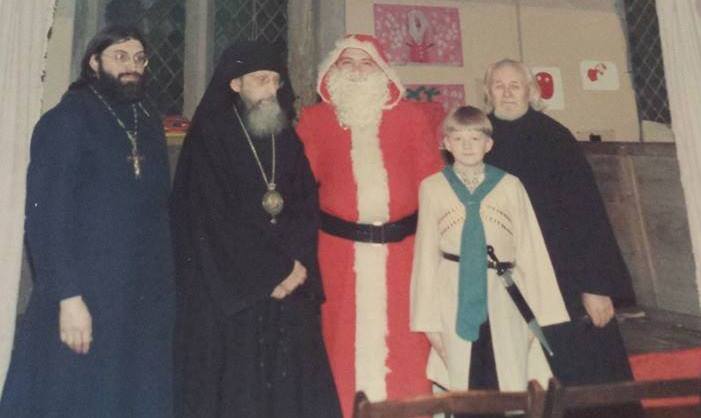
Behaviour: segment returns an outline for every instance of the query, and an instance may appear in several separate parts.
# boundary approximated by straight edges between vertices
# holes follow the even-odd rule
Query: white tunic
[[[451,390],[467,389],[469,376],[471,343],[459,337],[455,331],[458,301],[458,263],[443,258],[442,253],[460,255],[461,237],[466,211],[442,173],[438,172],[422,181],[420,189],[419,220],[416,238],[411,287],[411,330],[423,332],[440,332],[447,354],[447,365],[432,348],[428,361],[427,374],[429,379]],[[541,326],[567,322],[569,318],[556,279],[555,274],[527,193],[519,180],[510,174],[506,174],[481,203],[480,214],[484,227],[487,244],[493,246],[500,261],[511,261],[517,263],[511,274]],[[530,331],[494,269],[488,269],[488,310],[499,389],[507,391],[526,390],[528,380],[535,379],[545,386],[552,375],[542,348]]]

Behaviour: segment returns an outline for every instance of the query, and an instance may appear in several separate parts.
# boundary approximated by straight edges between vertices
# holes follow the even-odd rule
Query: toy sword
[[[520,290],[514,282],[511,276],[511,272],[516,263],[510,262],[500,262],[496,256],[492,245],[487,245],[487,253],[490,259],[487,267],[494,268],[502,280],[508,293],[515,304],[521,315],[526,322],[528,327],[544,348],[550,357],[555,355],[546,339],[541,327],[537,321],[533,312],[529,306]]]

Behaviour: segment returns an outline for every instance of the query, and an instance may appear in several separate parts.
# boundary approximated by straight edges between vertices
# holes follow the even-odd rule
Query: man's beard
[[[244,117],[245,124],[248,130],[253,136],[260,137],[266,137],[280,132],[288,126],[288,119],[286,113],[282,110],[276,97],[273,97],[259,101],[255,103],[251,103],[241,96],[241,99],[245,106],[246,110]]]
[[[135,102],[141,100],[144,95],[144,76],[136,72],[126,73],[121,73],[116,77],[108,73],[100,65],[99,72],[99,77],[95,83],[98,89],[111,98],[121,102]],[[133,81],[121,81],[125,76],[132,76],[137,78]]]
[[[518,106],[520,107],[506,108],[499,108],[495,107],[493,112],[496,117],[501,120],[509,121],[513,121],[518,119],[522,117],[528,110],[528,106]]]
[[[505,99],[499,99],[499,100],[492,98],[493,108],[493,113],[498,119],[508,121],[513,121],[522,117],[528,110],[530,105],[529,100],[529,91],[527,90],[523,96],[517,96]],[[491,97],[494,97],[493,93]]]
[[[384,72],[378,71],[369,74],[362,75],[333,67],[329,70],[327,87],[338,118],[341,124],[350,127],[359,127],[377,124],[380,120],[383,108],[390,98],[388,82],[388,78]]]

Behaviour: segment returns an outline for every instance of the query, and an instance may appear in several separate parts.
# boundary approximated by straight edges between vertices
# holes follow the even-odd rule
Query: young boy
[[[512,278],[538,323],[542,326],[565,322],[569,319],[538,224],[525,189],[517,178],[483,162],[483,158],[493,145],[491,123],[483,112],[470,105],[452,111],[443,122],[443,144],[452,162],[441,171],[425,179],[420,185],[418,230],[416,236],[411,287],[411,330],[425,333],[432,346],[427,368],[428,378],[449,390],[479,389],[524,390],[529,380],[535,379],[545,386],[552,375],[539,339],[531,332],[525,319],[506,287],[504,275]]]

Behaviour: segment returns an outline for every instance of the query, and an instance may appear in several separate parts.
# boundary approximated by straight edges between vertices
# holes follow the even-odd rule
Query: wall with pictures
[[[547,107],[546,112],[570,128],[579,140],[626,141],[639,141],[639,126],[634,94],[628,68],[624,30],[614,0],[573,2],[564,0],[532,1],[473,0],[455,1],[427,0],[346,0],[346,29],[348,33],[370,33],[379,37],[399,75],[407,86],[409,97],[415,100],[442,102],[446,108],[461,103],[484,106],[483,75],[488,64],[505,57],[520,59],[532,68],[541,86]]]

